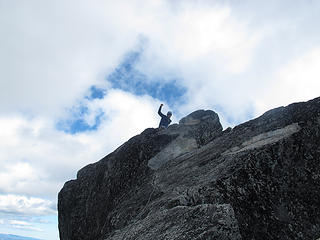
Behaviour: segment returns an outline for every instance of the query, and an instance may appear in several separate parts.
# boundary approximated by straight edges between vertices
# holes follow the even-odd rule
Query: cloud
[[[310,50],[303,55],[295,58],[278,70],[274,75],[273,79],[264,95],[257,99],[256,104],[257,113],[261,113],[267,110],[271,107],[276,107],[280,105],[287,105],[296,101],[305,101],[320,96],[320,83],[319,79],[320,73],[320,46]],[[266,93],[273,93],[269,94]]]
[[[269,82],[279,67],[293,58],[303,55],[319,40],[319,36],[310,23],[316,22],[320,18],[316,14],[320,4],[316,2],[291,4],[287,1],[280,2],[276,1],[259,4],[248,0],[240,4],[235,1],[182,1],[155,1],[143,2],[135,0],[124,2],[114,2],[96,1],[92,3],[85,1],[56,1],[52,3],[37,1],[17,5],[13,2],[6,2],[2,7],[3,38],[0,40],[3,52],[0,57],[2,68],[1,79],[7,79],[1,82],[1,102],[6,102],[0,106],[2,114],[18,110],[33,116],[39,114],[54,117],[64,117],[64,110],[73,106],[78,99],[93,85],[108,85],[105,79],[121,62],[125,53],[141,48],[139,42],[143,42],[143,53],[135,68],[147,76],[143,81],[160,81],[158,76],[162,76],[161,81],[179,80],[178,85],[186,88],[185,104],[179,110],[182,115],[198,108],[223,109],[218,112],[226,119],[230,119],[229,123],[238,123],[253,116],[256,98],[263,94],[268,94]],[[285,7],[287,14],[282,14]]]
[[[41,219],[37,218],[33,220],[33,221],[37,223],[48,224],[52,222],[50,221],[45,219]]]
[[[50,201],[38,198],[21,196],[15,195],[9,194],[11,195],[0,195],[0,212],[9,214],[28,215],[47,215],[54,214],[57,212],[53,209],[52,202]],[[15,221],[16,225],[20,222],[19,221]]]
[[[10,226],[17,229],[30,230],[32,231],[43,232],[44,230],[40,228],[36,227],[35,227],[31,224],[27,222],[23,221],[15,220],[10,220],[9,222]]]
[[[14,220],[10,220],[9,223],[12,225],[29,226],[31,226],[31,224],[27,222],[23,221]]]
[[[29,226],[12,225],[12,227],[18,229],[27,230],[39,232],[44,232],[44,230],[40,228]]]
[[[164,69],[173,69],[173,71],[181,71],[186,73],[187,67],[191,67],[191,71],[196,67],[201,67],[201,65],[194,66],[193,63],[206,63],[206,67],[213,67],[207,74],[218,67],[225,72],[240,73],[246,69],[256,43],[259,39],[260,35],[258,31],[250,32],[245,21],[241,21],[233,17],[231,8],[227,5],[224,6],[216,4],[198,4],[189,2],[180,5],[173,11],[168,10],[168,6],[163,6],[164,9],[158,9],[163,13],[155,17],[149,16],[151,20],[152,24],[146,23],[145,30],[148,41],[148,46],[143,64],[150,66],[148,73],[152,74],[159,71],[159,65]]]
[[[10,188],[11,186],[14,188],[10,191],[12,191],[16,186],[18,191],[22,188],[26,187],[25,186],[25,183],[29,181],[34,181],[36,177],[36,173],[30,165],[31,164],[27,163],[20,162],[15,164],[11,164],[5,167],[0,174],[0,180],[1,184],[0,187],[3,188]],[[13,186],[12,186],[13,182],[19,182],[22,186],[17,185]]]
[[[17,6],[12,2],[6,2],[3,6],[3,20],[4,38],[0,41],[4,51],[0,61],[4,67],[0,77],[6,80],[0,85],[2,100],[8,104],[0,105],[2,112],[10,112],[14,109],[34,114],[45,114],[52,117],[62,113],[63,108],[71,106],[91,85],[101,84],[108,73],[119,64],[124,53],[135,48],[142,35],[146,45],[140,65],[136,67],[148,75],[163,76],[165,80],[167,75],[180,78],[181,84],[189,88],[189,98],[198,99],[197,107],[209,99],[202,97],[210,95],[204,89],[218,89],[223,79],[216,77],[215,71],[238,73],[245,71],[251,60],[253,50],[260,38],[260,31],[250,31],[245,21],[234,18],[231,7],[227,5],[214,4],[204,1],[198,4],[188,1],[182,4],[174,4],[168,1],[155,1],[144,3],[141,8],[141,1],[120,2],[109,4],[103,1],[96,1],[96,3],[55,1],[55,3],[47,3],[39,1],[33,1],[27,4],[22,3]],[[208,85],[195,93],[194,89],[200,85]],[[218,100],[222,93],[211,100]],[[125,18],[119,17],[119,11]],[[224,83],[230,85],[232,81]]]
[[[23,2],[17,4],[13,1],[3,2],[1,6],[1,27],[2,31],[0,43],[1,49],[0,63],[2,67],[0,87],[1,102],[7,102],[0,105],[1,113],[10,113],[13,109],[36,114],[45,114],[54,116],[64,108],[70,106],[87,88],[104,80],[105,74],[116,66],[121,56],[128,50],[132,48],[136,41],[133,31],[126,31],[124,23],[117,21],[111,24],[114,17],[114,12],[119,12],[121,4],[106,5],[105,1],[98,1],[94,3],[73,1],[67,2],[63,1],[47,2],[33,0],[27,3]]]
[[[161,14],[148,17],[143,29],[147,40],[144,52],[137,67],[140,71],[150,76],[155,76],[162,74],[168,78],[180,76],[180,84],[187,88],[186,103],[180,107],[181,115],[200,108],[211,108],[217,111],[224,120],[226,125],[234,125],[256,116],[261,112],[256,109],[258,102],[263,101],[266,110],[276,106],[268,100],[274,98],[275,93],[269,90],[274,84],[274,74],[280,71],[294,59],[302,57],[318,44],[320,37],[319,32],[314,30],[314,23],[320,20],[316,12],[320,8],[320,4],[315,2],[292,4],[286,1],[280,2],[272,1],[267,3],[257,4],[252,1],[246,1],[242,4],[232,1],[220,2],[200,1],[196,2],[186,1],[174,6],[163,4],[159,6]],[[279,84],[276,99],[286,90],[285,86]],[[299,101],[300,97],[287,97],[287,101]],[[307,91],[306,95],[311,99],[315,95]],[[286,8],[286,15],[282,10]],[[262,100],[263,95],[268,97]]]
[[[0,224],[4,224],[4,220],[2,219],[0,219]]]

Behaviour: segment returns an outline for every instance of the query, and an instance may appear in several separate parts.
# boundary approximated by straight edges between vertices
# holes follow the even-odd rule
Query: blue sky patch
[[[178,84],[178,79],[165,79],[160,76],[151,79],[146,75],[136,69],[136,65],[139,61],[143,50],[138,51],[134,51],[127,54],[121,64],[109,75],[106,78],[114,89],[119,89],[139,96],[148,95],[158,99],[172,106],[175,111],[175,105],[183,103],[184,99],[183,97],[187,90],[182,85]],[[81,106],[73,107],[70,111],[70,118],[61,120],[56,124],[57,129],[71,134],[88,131],[96,131],[101,123],[101,119],[105,116],[102,112],[95,116],[95,120],[93,125],[89,125],[87,121],[85,120],[87,115],[90,114],[87,106],[83,103]],[[95,86],[91,86],[88,94],[84,99],[91,101],[95,99],[103,99],[107,92],[107,90]]]
[[[89,111],[87,107],[85,106],[81,106],[77,108],[72,110],[71,113],[72,116],[68,119],[64,119],[59,121],[56,126],[58,130],[61,130],[67,133],[74,134],[81,132],[88,131],[96,131],[101,123],[101,120],[104,115],[104,113],[102,112],[95,116],[95,120],[93,125],[89,125],[85,119],[86,115],[88,115]]]
[[[111,84],[112,88],[116,88],[125,91],[130,92],[136,95],[149,95],[162,101],[166,102],[171,105],[174,105],[178,102],[182,102],[183,96],[186,92],[186,88],[178,84],[179,79],[174,79],[166,80],[160,76],[156,78],[151,79],[146,75],[137,70],[135,67],[139,60],[142,52],[131,52],[126,56],[121,64],[108,76],[107,75],[107,79]]]
[[[90,89],[90,95],[86,98],[90,100],[97,99],[103,99],[106,93],[107,92],[103,89],[99,88],[95,86],[92,86]]]

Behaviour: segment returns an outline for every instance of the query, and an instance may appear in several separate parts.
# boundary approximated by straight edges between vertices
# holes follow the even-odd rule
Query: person
[[[167,128],[171,122],[170,117],[171,119],[172,113],[173,112],[169,111],[167,113],[167,115],[164,115],[161,111],[163,104],[161,104],[158,111],[159,116],[160,114],[161,120],[159,124],[159,128]]]

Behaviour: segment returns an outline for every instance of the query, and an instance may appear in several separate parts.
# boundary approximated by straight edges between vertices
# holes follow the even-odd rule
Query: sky
[[[84,166],[97,161],[133,136],[150,127],[157,127],[160,120],[157,111],[160,104],[164,104],[163,111],[172,110],[174,122],[197,109],[211,109],[218,113],[224,128],[236,125],[258,116],[269,109],[311,99],[320,96],[320,14],[320,0],[273,0],[267,1],[245,0],[151,0],[147,1],[137,0],[110,1],[106,0],[57,0],[53,1],[33,0],[0,0],[0,233],[14,234],[50,240],[58,240],[57,217],[57,194],[65,182],[75,178],[77,171]]]

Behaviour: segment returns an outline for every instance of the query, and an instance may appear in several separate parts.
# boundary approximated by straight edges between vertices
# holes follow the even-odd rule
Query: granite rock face
[[[212,111],[195,111],[167,129],[147,129],[139,135],[132,138],[116,150],[98,162],[85,167],[78,172],[77,179],[67,182],[59,194],[58,204],[60,240],[111,239],[224,239],[228,240],[243,239],[316,239],[320,237],[320,97],[308,102],[297,103],[271,110],[259,117],[235,127],[223,131],[217,114]]]

